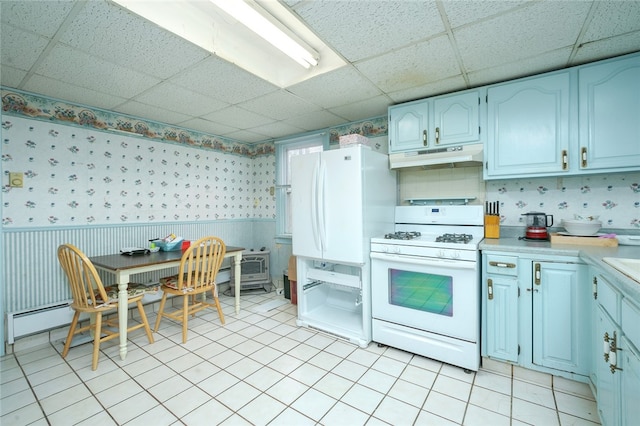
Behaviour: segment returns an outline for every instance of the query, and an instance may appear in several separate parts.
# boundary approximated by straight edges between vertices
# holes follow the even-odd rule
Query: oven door
[[[371,252],[372,312],[372,318],[473,342],[479,342],[479,277],[478,262],[419,257]]]

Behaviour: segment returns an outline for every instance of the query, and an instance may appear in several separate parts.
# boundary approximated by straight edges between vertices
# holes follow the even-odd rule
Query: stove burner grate
[[[407,232],[401,231],[397,231],[399,232],[385,234],[385,239],[410,240],[421,236],[421,233],[416,231],[411,231]]]
[[[437,237],[435,241],[437,242],[450,243],[455,243],[466,244],[470,242],[474,237],[470,234],[462,234],[450,233],[446,233]]]

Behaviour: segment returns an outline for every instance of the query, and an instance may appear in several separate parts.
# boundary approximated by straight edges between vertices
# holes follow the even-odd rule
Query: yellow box
[[[484,215],[484,226],[485,238],[491,238],[496,239],[500,238],[500,216],[494,215]]]

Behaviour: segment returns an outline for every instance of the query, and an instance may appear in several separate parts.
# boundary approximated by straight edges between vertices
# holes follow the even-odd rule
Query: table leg
[[[242,253],[240,250],[235,256],[235,268],[234,272],[235,298],[235,308],[236,314],[239,314],[240,308],[240,293],[241,271]]]
[[[119,338],[120,346],[120,356],[121,360],[125,360],[127,352],[127,331],[128,303],[127,290],[129,278],[129,274],[123,273],[119,273],[117,276],[118,288],[119,292],[118,303]]]

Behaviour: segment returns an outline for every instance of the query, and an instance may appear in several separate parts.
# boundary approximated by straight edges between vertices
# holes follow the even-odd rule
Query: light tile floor
[[[154,344],[149,344],[144,334],[135,333],[129,342],[129,352],[125,361],[120,360],[116,342],[102,345],[98,370],[91,371],[91,344],[73,347],[66,359],[61,359],[62,341],[15,352],[1,358],[0,421],[1,425],[171,425],[175,424],[196,425],[401,425],[595,425],[598,421],[595,402],[588,386],[555,377],[546,382],[526,371],[516,377],[484,368],[471,375],[456,367],[395,349],[371,344],[365,349],[318,332],[296,326],[296,306],[288,304],[267,312],[260,312],[259,305],[278,297],[275,293],[254,292],[242,295],[242,312],[235,316],[232,297],[221,296],[227,324],[223,327],[214,311],[202,313],[189,323],[189,341],[182,346],[180,325],[164,318]],[[151,313],[148,317],[153,328],[155,314]]]

